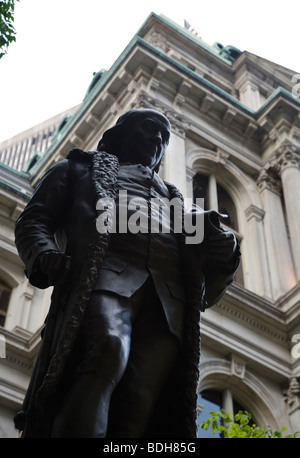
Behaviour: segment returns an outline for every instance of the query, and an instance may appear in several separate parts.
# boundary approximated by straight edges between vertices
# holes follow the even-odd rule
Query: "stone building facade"
[[[78,107],[76,106],[64,112],[59,114],[13,137],[0,143],[0,162],[5,164],[14,169],[20,171],[26,171],[26,168],[30,167],[38,158],[44,154],[46,150],[50,147],[51,143],[55,138],[68,120],[77,109]]]
[[[81,105],[66,118],[59,131],[45,150],[40,151],[19,169],[1,161],[0,166],[0,335],[0,437],[16,437],[11,418],[21,405],[40,343],[40,331],[48,309],[51,289],[39,290],[29,284],[24,274],[24,267],[16,252],[13,233],[15,220],[22,211],[38,181],[50,166],[64,158],[73,147],[94,150],[103,132],[115,123],[120,114],[132,108],[145,107],[154,108],[166,114],[172,125],[171,139],[160,173],[163,179],[175,184],[188,200],[203,196],[206,208],[218,209],[229,214],[227,225],[235,232],[241,243],[242,261],[236,280],[219,303],[202,314],[201,322],[202,336],[201,378],[199,384],[199,423],[207,417],[207,409],[224,408],[231,413],[243,408],[251,413],[256,424],[278,429],[286,425],[288,433],[300,430],[300,303],[300,133],[300,101],[292,93],[292,78],[295,72],[250,53],[217,43],[212,47],[163,16],[151,14],[111,68],[96,74]]]

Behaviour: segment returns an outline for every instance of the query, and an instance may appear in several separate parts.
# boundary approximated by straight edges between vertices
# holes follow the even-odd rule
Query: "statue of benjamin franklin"
[[[66,158],[49,169],[37,186],[30,201],[16,223],[16,245],[31,284],[39,288],[54,286],[50,308],[42,334],[42,343],[22,409],[15,417],[16,427],[23,431],[22,437],[134,438],[147,437],[196,437],[196,412],[200,349],[200,313],[220,299],[233,279],[239,263],[240,251],[234,234],[221,228],[214,212],[205,212],[204,241],[196,245],[185,243],[186,231],[175,231],[171,221],[169,231],[145,231],[145,222],[151,215],[146,211],[143,230],[121,231],[118,223],[114,232],[97,230],[97,202],[106,199],[114,202],[116,218],[127,204],[128,218],[133,215],[132,202],[144,202],[147,209],[154,198],[163,203],[175,198],[184,206],[182,196],[175,186],[163,181],[157,173],[170,138],[170,122],[161,112],[147,109],[136,109],[123,114],[114,126],[103,134],[96,151],[72,150]],[[120,195],[126,196],[127,201],[121,200]]]

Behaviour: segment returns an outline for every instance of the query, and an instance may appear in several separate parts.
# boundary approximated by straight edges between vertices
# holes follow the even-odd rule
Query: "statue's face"
[[[120,162],[140,163],[143,165],[148,166],[154,169],[161,159],[169,142],[170,134],[170,125],[167,119],[158,112],[150,110],[141,110],[141,112],[130,121],[127,126],[126,131],[118,145],[118,155]]]

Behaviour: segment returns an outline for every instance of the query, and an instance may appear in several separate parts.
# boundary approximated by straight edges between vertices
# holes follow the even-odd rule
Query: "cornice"
[[[232,353],[246,360],[248,366],[268,374],[281,381],[289,378],[293,372],[295,364],[291,356],[291,338],[284,319],[284,313],[278,309],[269,301],[257,296],[237,285],[232,285],[219,303],[213,306],[210,315],[208,311],[202,314],[201,325],[202,345],[207,345],[224,355]]]
[[[286,346],[288,339],[285,327],[283,323],[279,319],[278,321],[274,320],[273,323],[266,321],[266,317],[264,313],[261,313],[261,317],[254,311],[250,309],[246,311],[237,306],[232,304],[228,301],[223,300],[215,306],[217,310],[219,310],[222,316],[226,314],[227,315],[231,316],[235,323],[239,322],[244,326],[249,328],[257,334],[263,334],[273,341],[277,341],[281,345]]]
[[[4,337],[6,346],[6,363],[16,366],[24,371],[31,371],[40,346],[41,340],[41,329],[38,329],[34,334],[22,328],[17,327],[12,331],[8,330],[5,328],[0,328],[0,334]]]
[[[6,165],[7,164],[0,163],[0,187],[4,192],[8,192],[9,194],[14,196],[13,198],[19,197],[27,201],[32,193],[32,188],[29,181],[29,176],[26,174],[18,171]]]
[[[223,299],[218,305],[218,307],[223,308],[229,311],[233,311],[229,313],[234,313],[241,317],[242,321],[250,323],[252,319],[256,322],[259,328],[264,323],[272,329],[273,328],[280,330],[280,335],[283,336],[286,332],[286,323],[285,314],[282,310],[278,308],[277,302],[260,296],[234,282],[230,287]],[[274,332],[270,330],[270,335]]]
[[[267,114],[270,118],[272,114],[274,115],[275,110],[279,108],[279,102],[281,103],[280,107],[282,112],[284,113],[284,109],[289,107],[295,109],[295,121],[298,117],[298,115],[300,108],[300,100],[296,98],[287,90],[282,87],[278,87],[265,101],[263,105],[256,111],[256,118],[258,122],[262,122]]]
[[[281,65],[270,61],[264,58],[251,53],[245,50],[235,61],[232,66],[233,72],[238,73],[241,68],[246,65],[249,70],[252,68],[258,72],[259,74],[264,73],[266,79],[267,78],[283,81],[281,80],[283,79],[290,82],[292,77],[296,72]]]
[[[296,330],[300,331],[300,282],[298,282],[295,286],[276,301],[276,307],[283,312],[285,321],[287,328],[287,332],[293,332]]]
[[[265,348],[260,339],[247,339],[238,327],[234,328],[235,322],[233,321],[232,327],[224,329],[216,318],[214,321],[206,319],[202,316],[201,325],[201,337],[202,345],[214,349],[224,355],[233,353],[239,357],[245,359],[248,367],[251,367],[260,372],[271,375],[274,380],[286,380],[292,375],[293,365],[288,349],[288,342],[282,342],[273,349]],[[275,351],[282,347],[283,351],[279,354]],[[235,319],[234,314],[231,319]],[[273,335],[272,340],[274,341]]]
[[[294,371],[298,363],[292,359],[291,354],[292,342],[291,338],[295,333],[300,332],[299,324],[300,304],[300,283],[278,300],[274,301],[263,298],[233,282],[226,294],[212,309],[213,313],[213,319],[203,313],[201,322],[202,330],[216,345],[221,341],[238,354],[246,356],[260,364],[263,360],[271,370],[273,364],[274,369],[287,376]],[[245,340],[247,329],[255,335],[255,339]],[[232,324],[223,326],[225,316],[229,319]],[[220,321],[217,319],[220,313]]]
[[[18,409],[22,403],[32,372],[41,343],[40,329],[33,333],[21,328],[17,327],[12,331],[8,330],[4,328],[0,328],[1,341],[4,346],[4,356],[0,360],[1,369],[0,380],[1,378],[0,389],[0,394],[1,404],[13,409]]]

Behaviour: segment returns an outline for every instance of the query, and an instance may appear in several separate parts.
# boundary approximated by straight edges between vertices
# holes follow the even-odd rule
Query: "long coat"
[[[96,202],[102,198],[116,198],[116,184],[119,166],[117,157],[102,151],[87,152],[76,149],[71,151],[66,159],[54,165],[44,176],[37,186],[31,200],[17,221],[15,232],[17,249],[26,267],[26,274],[31,284],[40,288],[46,288],[50,285],[39,267],[38,258],[43,252],[61,250],[72,257],[72,272],[64,285],[54,287],[49,311],[42,334],[42,341],[39,353],[21,411],[15,415],[15,427],[23,432],[22,437],[49,437],[56,406],[60,399],[59,394],[67,373],[67,368],[93,286],[109,245],[110,233],[98,233],[96,227]],[[184,245],[183,235],[178,235],[179,243],[182,248],[182,261],[186,267],[183,279],[188,299],[187,304],[183,350],[176,364],[151,420],[146,437],[196,437],[196,425],[197,387],[199,375],[200,347],[200,312],[220,299],[233,279],[239,260],[239,252],[230,265],[220,270],[217,265],[207,270],[206,275],[201,262],[191,245]],[[166,183],[170,192],[170,198],[178,197],[183,200],[179,191],[173,185]]]

